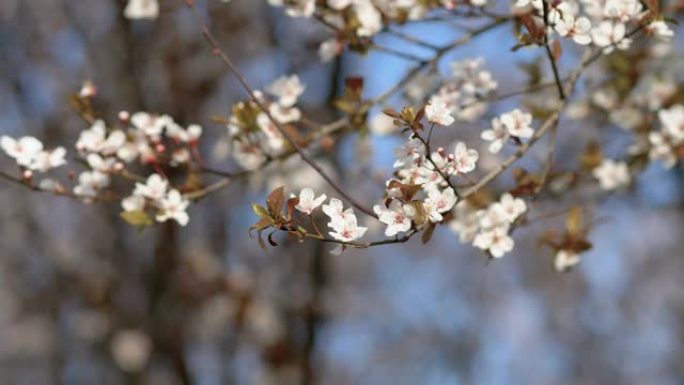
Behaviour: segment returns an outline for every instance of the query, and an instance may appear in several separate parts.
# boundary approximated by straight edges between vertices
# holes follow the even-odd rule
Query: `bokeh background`
[[[589,237],[595,246],[572,273],[553,273],[550,253],[537,247],[534,235],[554,222],[544,222],[516,234],[517,249],[502,260],[489,263],[480,252],[459,244],[457,237],[444,227],[426,247],[418,242],[332,255],[327,245],[282,241],[279,247],[262,250],[246,231],[254,219],[248,203],[263,200],[265,191],[285,182],[292,193],[307,184],[325,192],[326,186],[296,158],[234,183],[190,208],[191,222],[187,229],[165,224],[139,233],[119,219],[119,206],[85,205],[68,199],[30,193],[18,185],[0,184],[0,385],[81,384],[209,385],[230,384],[579,384],[684,384],[684,175],[652,165],[632,188],[590,207],[599,223]],[[123,0],[0,0],[0,134],[38,136],[51,145],[72,144],[87,125],[69,109],[68,98],[88,79],[98,85],[97,110],[112,121],[120,110],[168,113],[182,124],[201,123],[206,136],[203,149],[217,168],[229,169],[234,166],[222,156],[226,128],[210,121],[211,115],[229,115],[231,104],[245,97],[234,79],[210,53],[199,32],[197,21],[179,0],[162,0],[162,14],[156,21],[130,21],[122,17]],[[366,94],[375,96],[392,85],[413,63],[376,51],[365,57],[350,53],[331,63],[321,64],[315,52],[327,30],[312,21],[288,18],[264,1],[234,0],[230,3],[212,0],[197,3],[200,13],[255,87],[263,87],[284,73],[298,73],[308,87],[300,106],[317,121],[332,121],[339,115],[328,106],[347,74],[366,76]],[[383,192],[362,181],[387,179],[400,136],[345,136],[319,158],[360,197],[380,197]],[[526,79],[516,64],[536,59],[540,50],[509,51],[514,44],[510,26],[494,30],[444,60],[483,56],[503,91],[519,89]],[[598,122],[562,125],[559,161],[581,145],[579,137],[623,137],[621,129]],[[404,29],[440,45],[453,40],[465,26],[445,23],[423,23]],[[476,137],[481,121],[438,136],[444,140]],[[427,53],[391,36],[378,36],[378,42],[418,55]],[[671,68],[681,80],[682,62],[673,62]],[[518,102],[511,100],[495,104],[493,112]],[[10,159],[2,158],[0,168],[12,172]],[[681,48],[681,35],[673,44]]]

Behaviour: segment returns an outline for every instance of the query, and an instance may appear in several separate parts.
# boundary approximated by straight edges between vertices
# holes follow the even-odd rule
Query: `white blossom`
[[[165,128],[173,123],[173,119],[166,115],[157,116],[144,112],[137,112],[132,115],[130,119],[132,125],[146,135],[155,140],[159,140]]]
[[[296,74],[291,76],[285,76],[278,79],[268,87],[268,91],[279,98],[278,103],[284,107],[291,107],[296,104],[298,99],[305,90],[305,86]]]
[[[674,36],[674,32],[665,21],[661,20],[657,20],[651,22],[646,28],[657,37],[666,40],[670,40]]]
[[[455,120],[452,115],[452,111],[448,107],[447,105],[441,98],[433,96],[430,100],[428,104],[425,108],[425,113],[427,118],[429,122],[440,125],[444,126],[448,126],[454,123]]]
[[[477,151],[473,149],[468,149],[464,142],[459,142],[455,147],[453,162],[455,171],[462,174],[468,173],[472,171],[476,168],[476,164],[479,157],[479,155]]]
[[[127,5],[124,10],[124,16],[129,19],[154,19],[158,17],[159,13],[159,5],[158,0],[129,0]]]
[[[566,271],[580,262],[580,256],[576,253],[572,251],[568,250],[559,250],[556,254],[554,258],[554,263],[553,263],[555,271],[560,272]]]
[[[449,187],[445,189],[441,192],[435,188],[428,191],[428,197],[424,200],[424,205],[428,214],[430,221],[434,223],[441,222],[443,218],[442,214],[450,211],[456,204],[457,198],[453,189]]]
[[[159,211],[155,219],[160,222],[165,222],[170,219],[172,219],[182,226],[188,225],[189,217],[186,211],[189,204],[189,201],[182,197],[182,196],[178,190],[173,189],[168,192],[168,194],[158,201],[157,204]]]
[[[30,136],[25,136],[17,140],[14,139],[8,136],[2,136],[0,139],[0,146],[5,153],[16,161],[17,164],[24,167],[30,167],[36,158],[43,150],[43,143],[34,137]]]
[[[125,330],[116,333],[111,340],[110,347],[113,359],[122,371],[131,373],[138,372],[144,369],[147,364],[152,348],[152,343],[149,337],[141,331],[133,330]]]
[[[324,41],[320,44],[318,51],[318,55],[323,62],[327,62],[330,61],[336,57],[341,53],[343,49],[343,45],[336,38],[332,38]]]
[[[370,0],[356,0],[355,2],[354,9],[360,26],[357,30],[357,34],[363,37],[372,36],[378,33],[383,28],[382,19],[382,15]]]
[[[295,208],[301,212],[309,215],[327,199],[326,195],[324,193],[316,199],[314,192],[311,188],[305,188],[300,191],[299,197],[299,201]]]
[[[159,201],[163,199],[166,195],[168,187],[168,181],[158,174],[155,173],[149,176],[145,183],[136,183],[134,194],[143,196],[154,201]]]
[[[609,191],[623,187],[629,184],[631,179],[627,164],[623,162],[619,162],[609,159],[605,159],[601,164],[592,171],[593,176],[598,180],[601,189]]]
[[[321,206],[323,211],[330,219],[328,226],[334,230],[328,233],[335,239],[344,242],[351,242],[363,236],[367,230],[367,228],[358,226],[356,217],[351,207],[346,210],[343,210],[343,203],[338,199],[332,198],[329,204]]]
[[[124,132],[120,130],[115,130],[108,134],[104,121],[100,120],[96,120],[91,126],[90,128],[81,132],[76,143],[76,149],[83,154],[91,152],[96,153],[100,153],[108,155],[116,153],[126,142],[126,136]]]
[[[651,132],[648,137],[650,145],[649,155],[649,159],[662,161],[666,168],[673,168],[677,162],[677,157],[671,145],[662,133],[658,132]]]
[[[492,128],[486,130],[481,133],[481,139],[491,142],[488,148],[491,153],[499,153],[510,136],[505,126],[501,122],[500,118],[496,118],[492,120]]]
[[[90,198],[95,197],[99,190],[108,186],[110,181],[109,176],[102,172],[95,170],[85,171],[80,173],[78,177],[78,184],[74,188],[74,193],[79,196]]]
[[[626,28],[624,23],[612,21],[603,21],[596,27],[592,29],[591,34],[592,39],[595,45],[604,48],[604,53],[609,53],[613,51],[616,46],[619,49],[627,49],[631,43],[631,39],[626,38]]]
[[[507,253],[513,250],[514,246],[514,240],[508,235],[509,227],[507,226],[498,226],[488,230],[482,231],[474,238],[473,243],[474,246],[483,250],[487,250],[493,258],[500,258]]]
[[[142,195],[133,194],[123,199],[122,199],[121,203],[123,210],[128,212],[137,211],[142,211],[145,206],[145,199]]]
[[[563,15],[565,16],[556,20],[554,28],[561,36],[570,37],[578,44],[583,45],[591,44],[592,40],[590,33],[591,29],[591,21],[585,17],[580,17],[576,19],[571,15]]]
[[[401,232],[408,231],[411,227],[411,219],[404,208],[402,203],[397,200],[393,200],[388,207],[381,205],[376,205],[372,208],[381,222],[387,225],[385,232],[386,236],[391,237]]]
[[[500,116],[501,122],[511,136],[522,138],[528,138],[533,135],[534,131],[531,127],[532,119],[532,114],[525,113],[518,109],[513,110]]]
[[[676,105],[668,109],[659,111],[658,114],[659,120],[663,127],[663,131],[668,135],[673,138],[674,141],[678,143],[684,141],[684,105]]]

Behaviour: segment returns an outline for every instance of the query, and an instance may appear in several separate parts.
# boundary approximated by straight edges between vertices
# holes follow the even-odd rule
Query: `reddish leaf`
[[[267,204],[268,210],[272,217],[276,220],[281,216],[282,209],[284,201],[284,186],[280,186],[274,190],[270,193],[267,199]]]

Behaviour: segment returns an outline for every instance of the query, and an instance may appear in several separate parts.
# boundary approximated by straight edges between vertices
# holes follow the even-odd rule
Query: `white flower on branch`
[[[490,206],[489,210],[497,213],[497,216],[503,220],[505,224],[511,224],[516,221],[518,217],[519,217],[527,211],[527,205],[523,199],[513,197],[510,193],[507,193],[502,195],[499,201]]]
[[[193,143],[198,141],[203,131],[201,125],[193,124],[189,125],[186,129],[179,125],[173,122],[168,125],[166,135],[170,138],[174,139],[182,143]]]
[[[499,152],[503,147],[506,142],[510,136],[505,126],[504,126],[499,118],[492,119],[492,128],[484,131],[481,134],[481,139],[491,142],[488,148],[490,152],[495,154]]]
[[[623,23],[612,21],[603,21],[596,27],[592,29],[591,36],[594,43],[596,46],[604,48],[604,53],[609,53],[613,51],[616,46],[619,49],[627,49],[631,44],[631,39],[626,38],[626,27]]]
[[[120,167],[120,163],[118,163],[117,159],[111,157],[105,158],[97,154],[93,153],[86,156],[86,161],[89,167],[95,170],[106,173],[114,170]]]
[[[299,195],[299,201],[295,208],[301,212],[305,214],[309,215],[324,202],[328,197],[324,194],[316,198],[313,190],[309,187],[302,189]]]
[[[95,170],[90,171],[85,171],[79,174],[78,179],[78,183],[73,190],[76,195],[88,198],[95,197],[100,190],[108,186],[110,182],[109,176],[102,172]]]
[[[513,110],[500,116],[501,122],[511,136],[522,138],[529,138],[534,134],[534,130],[531,128],[532,118],[532,114],[525,113],[518,109]]]
[[[108,155],[116,153],[126,142],[126,136],[122,130],[115,130],[108,134],[104,121],[100,120],[96,120],[89,129],[82,131],[76,143],[76,149],[82,154],[93,152]]]
[[[382,15],[370,0],[355,0],[354,9],[360,26],[357,30],[357,34],[362,37],[373,36],[382,30],[383,24],[382,19]]]
[[[590,33],[591,29],[591,21],[585,17],[580,17],[576,19],[571,15],[565,15],[557,20],[554,27],[560,36],[572,38],[577,44],[584,45],[589,45],[592,41]]]
[[[274,152],[280,152],[284,148],[285,144],[285,139],[282,135],[273,121],[269,117],[266,113],[262,112],[257,115],[257,124],[261,130],[264,134],[263,139],[264,139],[263,144],[264,147]]]
[[[189,217],[186,211],[189,204],[188,200],[184,199],[178,190],[173,189],[168,192],[168,194],[160,200],[157,204],[159,211],[155,218],[159,222],[165,222],[170,219],[174,220],[182,226],[188,225]]]
[[[398,200],[393,200],[388,207],[381,205],[375,205],[373,208],[374,212],[378,215],[379,221],[388,225],[385,231],[385,235],[389,237],[394,236],[398,233],[408,231],[411,227],[411,219],[404,207],[404,205]]]
[[[155,173],[149,176],[145,183],[136,183],[134,194],[143,196],[156,202],[162,200],[166,195],[168,187],[168,181],[158,174]]]
[[[609,159],[605,159],[601,164],[592,171],[593,176],[598,180],[601,189],[609,191],[623,187],[629,184],[631,179],[627,164],[623,162],[619,162]]]
[[[0,148],[9,156],[14,159],[18,165],[33,171],[43,172],[43,173],[66,164],[65,156],[67,151],[62,147],[59,147],[52,150],[44,150],[44,144],[39,140],[30,136],[26,136],[16,140],[8,136],[2,136],[0,139]]]
[[[454,123],[455,119],[453,118],[451,109],[448,107],[447,103],[437,96],[433,96],[430,100],[428,104],[425,108],[425,113],[428,120],[431,123],[444,126],[448,126]]]
[[[464,174],[475,170],[477,161],[479,157],[477,150],[473,149],[468,149],[465,143],[460,142],[455,146],[455,150],[453,156],[453,160],[454,170],[458,173]]]
[[[34,137],[30,136],[25,136],[17,140],[14,139],[8,136],[2,136],[0,139],[0,146],[7,155],[14,159],[18,165],[29,168],[36,158],[43,150],[43,143]]]
[[[346,217],[343,219],[338,219],[332,222],[330,226],[334,231],[328,232],[333,238],[342,242],[351,242],[360,238],[364,235],[368,228],[358,226],[356,216],[352,215]]]
[[[125,198],[121,201],[121,205],[124,211],[131,212],[136,211],[140,211],[144,210],[145,204],[145,198],[142,196],[135,193]]]
[[[677,144],[683,142],[684,142],[684,105],[676,105],[668,109],[659,111],[658,116],[664,132],[672,138]]]
[[[394,168],[400,168],[411,167],[421,163],[424,157],[425,147],[423,143],[418,138],[411,138],[406,144],[398,148],[395,152],[396,159],[393,165]]]
[[[671,40],[674,35],[674,32],[665,21],[661,20],[657,20],[650,23],[646,28],[650,33],[663,40]]]
[[[641,13],[643,8],[639,0],[606,0],[604,10],[604,17],[610,19],[616,19],[623,23],[633,20],[638,18]]]
[[[649,156],[650,160],[661,160],[667,169],[675,166],[677,162],[677,157],[672,147],[664,135],[660,132],[651,132],[648,137],[650,145]]]
[[[338,199],[332,198],[329,204],[322,206],[322,210],[330,219],[328,226],[335,231],[328,233],[335,239],[344,242],[351,242],[363,236],[367,230],[367,228],[358,226],[356,216],[351,208],[344,210],[342,202]]]
[[[482,231],[474,238],[473,244],[474,246],[483,250],[487,250],[493,258],[501,258],[507,253],[513,250],[515,244],[513,239],[509,235],[509,228],[508,224],[503,226],[498,226],[488,230]]]
[[[457,198],[454,191],[451,187],[449,187],[440,192],[438,189],[432,189],[428,191],[428,196],[424,202],[424,206],[431,222],[436,223],[441,222],[443,218],[442,214],[450,211],[455,205],[457,201]]]
[[[153,140],[159,140],[165,128],[173,123],[173,119],[166,115],[157,116],[144,112],[137,112],[132,115],[130,119],[132,125]]]
[[[268,92],[278,97],[278,103],[283,107],[291,107],[295,105],[298,99],[302,94],[306,88],[297,75],[293,75],[291,76],[285,76],[280,78],[275,81],[267,88]]]

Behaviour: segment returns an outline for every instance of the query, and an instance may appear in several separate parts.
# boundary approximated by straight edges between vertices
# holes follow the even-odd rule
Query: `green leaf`
[[[260,205],[256,204],[252,204],[252,209],[255,214],[262,219],[272,220],[271,216],[268,211],[267,209]]]
[[[137,210],[135,211],[125,211],[120,213],[121,218],[129,224],[133,226],[142,227],[150,226],[154,224],[154,222],[150,216],[144,211]]]

